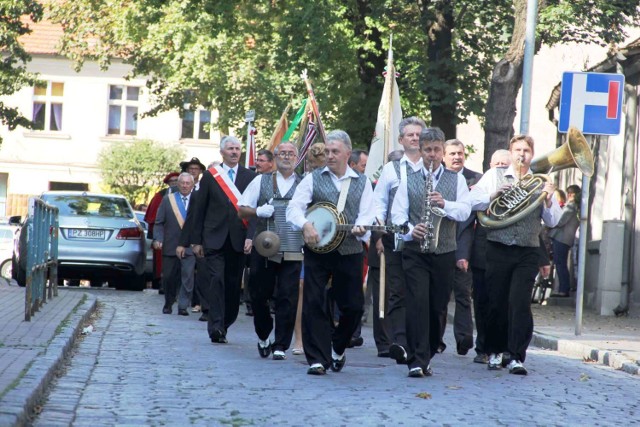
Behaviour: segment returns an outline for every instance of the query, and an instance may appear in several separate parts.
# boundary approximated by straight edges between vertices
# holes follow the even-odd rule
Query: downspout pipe
[[[613,311],[616,316],[626,315],[629,310],[632,278],[633,252],[632,238],[634,227],[634,191],[636,156],[636,152],[635,147],[636,141],[638,118],[638,89],[625,83],[626,115],[625,113],[626,121],[624,141],[624,183],[621,196],[624,203],[624,233],[622,267],[621,299],[619,304]],[[622,68],[618,62],[617,71],[622,73]]]

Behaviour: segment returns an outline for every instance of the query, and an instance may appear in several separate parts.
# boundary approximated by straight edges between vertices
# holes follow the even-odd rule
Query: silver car
[[[92,286],[101,286],[105,280],[118,289],[143,290],[146,285],[144,274],[146,254],[145,234],[128,201],[123,196],[110,194],[101,194],[73,191],[50,191],[42,194],[41,198],[48,204],[58,207],[59,215],[58,277],[60,282],[66,278],[74,285],[81,279],[89,280]],[[28,248],[28,236],[24,236],[24,224],[15,246],[15,258],[19,272],[12,272],[19,284],[23,285],[26,272],[26,257],[22,256]]]

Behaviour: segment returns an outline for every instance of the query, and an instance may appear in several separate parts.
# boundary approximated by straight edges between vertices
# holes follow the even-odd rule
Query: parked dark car
[[[48,191],[39,196],[47,203],[59,208],[58,258],[58,275],[60,284],[65,278],[73,284],[78,284],[80,279],[89,280],[92,286],[101,286],[106,281],[118,289],[143,290],[146,285],[144,274],[146,255],[146,244],[144,231],[128,201],[123,196],[110,194],[101,194],[73,191]],[[28,248],[27,224],[33,219],[28,215],[15,239],[12,275],[20,285],[24,286],[26,277],[26,252]]]

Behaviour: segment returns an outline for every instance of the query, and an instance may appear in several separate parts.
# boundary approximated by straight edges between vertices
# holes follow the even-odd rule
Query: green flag
[[[307,99],[304,99],[301,106],[282,139],[282,141],[288,141],[295,130],[299,125],[303,117],[306,105]]]

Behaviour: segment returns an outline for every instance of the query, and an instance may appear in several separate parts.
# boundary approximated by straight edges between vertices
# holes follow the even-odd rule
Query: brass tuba
[[[539,206],[547,196],[547,192],[542,192],[538,197],[533,198],[534,193],[544,186],[549,179],[547,174],[564,169],[577,167],[586,177],[591,177],[594,172],[594,164],[593,155],[587,142],[582,133],[576,127],[571,127],[568,133],[567,142],[553,151],[533,160],[530,167],[533,173],[524,176],[507,191],[492,201],[489,206],[487,212],[477,212],[478,220],[484,226],[491,229],[499,229],[512,225],[525,217]]]

